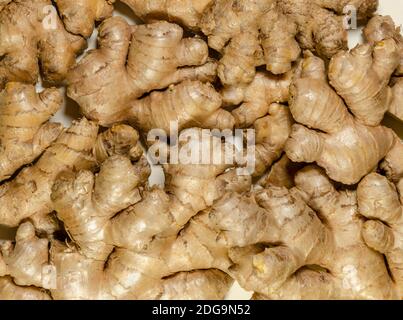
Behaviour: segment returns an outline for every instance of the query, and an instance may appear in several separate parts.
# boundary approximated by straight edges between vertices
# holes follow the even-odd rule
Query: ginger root
[[[83,112],[88,118],[96,120],[102,125],[107,126],[125,120],[131,103],[146,93],[156,89],[163,89],[173,84],[177,84],[185,80],[193,80],[210,81],[215,78],[216,70],[215,62],[208,62],[208,48],[203,40],[196,38],[189,38],[183,39],[183,31],[179,26],[166,22],[159,22],[145,25],[131,26],[122,18],[114,17],[104,21],[99,28],[99,48],[88,53],[73,69],[69,75],[68,82],[68,95],[79,104]],[[202,90],[202,95],[206,89]]]
[[[356,9],[358,19],[364,21],[371,17],[378,7],[378,0],[278,0],[279,5],[286,16],[297,24],[297,39],[302,49],[309,50],[324,58],[330,58],[339,51],[347,48],[347,28],[345,15],[349,5]]]
[[[101,21],[112,16],[113,6],[114,0],[56,0],[55,2],[59,11],[65,27],[67,31],[73,34],[82,36],[86,38],[90,37],[95,27],[95,22]]]
[[[256,120],[253,126],[256,135],[255,160],[255,169],[253,176],[258,177],[265,173],[267,169],[271,167],[274,162],[280,158],[284,150],[287,141],[291,133],[292,127],[294,122],[288,107],[278,104],[273,104],[269,106],[268,114],[264,117]]]
[[[223,109],[221,109],[222,101],[221,97],[211,84],[204,84],[199,81],[185,81],[175,86],[172,86],[164,92],[153,92],[148,96],[142,99],[134,100],[128,104],[128,107],[122,115],[126,120],[137,128],[142,132],[146,133],[155,128],[164,130],[166,133],[170,133],[170,127],[172,122],[177,122],[179,130],[194,127],[217,129],[232,129],[235,124],[234,118],[230,113]]]
[[[392,88],[392,101],[389,108],[389,113],[398,119],[402,121],[403,121],[403,78],[398,78]]]
[[[49,120],[58,110],[62,103],[62,97],[60,93],[57,89],[45,89],[42,93],[37,94],[34,86],[10,82],[0,94],[0,181],[10,178],[18,169],[25,165],[33,162],[58,137],[62,130],[62,125],[48,122]]]
[[[114,156],[103,162],[98,176],[89,171],[80,171],[75,173],[70,170],[60,174],[53,187],[52,199],[59,218],[63,221],[72,241],[68,244],[52,240],[50,252],[43,247],[40,252],[34,255],[37,259],[32,265],[47,266],[48,262],[55,268],[57,285],[49,290],[53,299],[144,299],[149,298],[160,299],[172,297],[181,298],[224,298],[232,281],[223,273],[211,268],[198,268],[198,264],[192,264],[178,258],[175,247],[168,249],[188,221],[200,211],[210,206],[228,190],[239,191],[249,190],[251,185],[250,177],[237,176],[236,170],[225,171],[232,166],[223,163],[215,165],[166,165],[167,181],[166,191],[156,188],[142,192],[142,186],[146,181],[150,172],[145,162],[141,160],[133,165],[128,158],[121,156]],[[25,269],[25,262],[23,258],[18,259],[19,266],[7,264],[13,261],[5,258],[8,272],[4,275],[17,276],[16,282],[26,285],[38,276],[39,267],[28,281],[17,272],[19,268]],[[27,243],[17,242],[16,248],[9,250],[8,257],[17,256],[20,251],[16,249],[27,247]],[[215,143],[221,145],[221,139],[215,138]],[[180,254],[189,255],[189,251],[185,250]],[[180,246],[182,237],[175,243]],[[193,292],[192,288],[198,288],[197,292]],[[202,131],[193,129],[198,134]]]
[[[13,280],[9,277],[2,277],[0,280],[0,296],[1,300],[33,300],[37,301],[42,300],[51,300],[51,297],[43,290],[33,287],[21,287],[14,284]]]
[[[375,173],[365,177],[358,186],[357,192],[359,209],[361,214],[370,220],[364,223],[362,235],[368,246],[385,255],[386,259],[391,275],[391,279],[396,285],[398,292],[399,299],[403,299],[403,216],[402,212],[403,204],[403,181],[402,179],[397,182],[396,186],[385,177]]]
[[[234,264],[230,269],[230,274],[235,277],[245,289],[259,292],[260,298],[279,299],[395,299],[397,295],[396,286],[390,278],[382,256],[369,248],[361,237],[361,231],[364,223],[357,206],[357,197],[354,191],[337,191],[321,169],[309,165],[296,175],[296,187],[290,190],[279,187],[272,187],[256,192],[255,201],[250,203],[250,210],[260,211],[264,208],[265,223],[259,223],[265,227],[264,237],[257,237],[252,241],[258,245],[233,247],[229,255]],[[233,234],[230,239],[236,239],[237,235]]]
[[[253,80],[256,67],[266,64],[266,69],[275,74],[282,74],[290,70],[293,62],[299,57],[300,48],[310,50],[325,58],[330,58],[340,50],[347,49],[347,31],[346,20],[343,16],[348,5],[352,5],[357,9],[357,13],[360,20],[367,20],[376,9],[378,4],[377,0],[338,1],[316,0],[261,0],[257,1],[243,0],[216,0],[206,10],[200,22],[201,31],[209,38],[209,46],[222,54],[218,69],[219,77],[225,86],[231,86],[237,84],[248,84]]]
[[[37,83],[40,68],[44,80],[52,84],[61,84],[66,77],[69,70],[75,62],[75,57],[85,48],[85,42],[82,37],[71,34],[65,30],[62,22],[59,18],[55,8],[50,0],[29,0],[17,1],[13,0],[6,4],[0,12],[0,90],[8,82],[12,81],[30,83]]]
[[[269,111],[270,105],[274,103],[287,103],[290,95],[289,92],[293,77],[293,72],[289,72],[283,75],[278,76],[272,75],[266,72],[258,72],[251,83],[246,85],[241,84],[232,86],[225,87],[221,92],[224,106],[228,107],[239,106],[231,112],[235,119],[235,126],[238,128],[246,128],[252,125],[258,119],[265,116]]]
[[[73,122],[71,128],[64,132],[43,154],[35,164],[22,170],[16,178],[0,186],[0,224],[12,227],[18,226],[22,220],[29,218],[43,222],[42,218],[46,216],[54,209],[50,198],[52,186],[57,176],[62,172],[69,169],[74,170],[96,168],[97,160],[94,155],[100,155],[102,161],[106,156],[116,151],[122,150],[137,153],[138,147],[133,146],[138,144],[138,133],[132,128],[125,126],[118,128],[112,128],[116,134],[106,132],[97,136],[99,126],[85,119]],[[120,144],[128,144],[134,148],[118,147],[113,147]],[[116,140],[105,140],[105,135],[113,135]],[[106,147],[102,142],[107,142]]]
[[[299,123],[293,126],[291,136],[286,145],[285,150],[288,157],[294,162],[315,162],[320,166],[325,169],[329,177],[334,180],[346,184],[354,184],[377,167],[378,163],[386,156],[393,145],[394,141],[393,131],[381,126],[370,127],[359,122],[349,113],[343,101],[327,83],[324,63],[320,59],[308,54],[301,64],[301,76],[294,81],[291,89],[290,110],[295,120]],[[370,111],[367,115],[370,119]],[[356,110],[351,110],[354,114]]]
[[[179,24],[196,31],[199,29],[199,22],[203,13],[207,7],[213,0],[161,0],[155,1],[133,0],[122,0],[122,2],[128,5],[132,10],[136,16],[147,22],[152,22],[158,20],[165,20]]]
[[[359,121],[366,125],[375,126],[379,125],[383,119],[392,102],[392,90],[388,85],[391,76],[399,64],[399,49],[393,39],[389,39],[376,43],[373,48],[370,44],[359,45],[350,52],[340,52],[332,57],[329,67],[329,72],[330,84],[335,88],[337,92],[345,101],[351,111]]]
[[[403,75],[403,37],[400,28],[395,26],[393,19],[389,16],[384,16],[376,15],[370,20],[364,29],[363,33],[366,41],[372,44],[383,41],[389,39],[393,39],[397,43],[399,50],[400,62],[399,66],[396,71],[396,75]]]
[[[217,0],[210,5],[205,12],[200,22],[201,31],[208,37],[209,46],[222,54],[218,70],[219,77],[224,85],[229,86],[237,84],[248,84],[254,79],[256,68],[261,65],[266,65],[266,69],[276,74],[284,73],[291,69],[291,63],[299,57],[300,50],[295,38],[297,31],[293,21],[289,21],[278,8],[277,2],[272,0],[263,0],[255,1],[243,0],[239,1],[231,0]]]
[[[284,154],[277,162],[273,164],[270,170],[263,176],[258,180],[257,185],[266,188],[271,187],[269,186],[284,187],[290,189],[295,186],[295,181],[294,181],[296,173],[303,168],[303,164],[294,163]]]

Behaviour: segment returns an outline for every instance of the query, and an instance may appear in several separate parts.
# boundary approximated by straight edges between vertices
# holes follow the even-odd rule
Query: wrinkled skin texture
[[[2,277],[0,280],[0,296],[2,300],[51,300],[50,296],[44,291],[34,287],[22,287],[15,285],[10,277]]]
[[[96,168],[97,164],[110,155],[122,153],[126,156],[126,152],[135,157],[139,155],[138,132],[127,126],[116,126],[98,136],[98,125],[85,119],[75,121],[69,129],[63,133],[59,137],[43,154],[35,164],[22,170],[15,179],[2,185],[0,189],[0,224],[12,227],[18,226],[23,219],[30,218],[38,229],[46,233],[54,231],[52,223],[47,224],[48,214],[54,209],[50,198],[52,185],[59,174],[64,171],[69,170],[91,169]],[[50,224],[51,230],[40,229]],[[105,137],[113,139],[105,141]]]
[[[344,8],[348,5],[354,5],[357,9],[358,18],[363,21],[367,20],[377,8],[378,0],[339,1],[313,0],[260,0],[256,1],[246,0],[216,0],[206,10],[200,22],[201,31],[208,37],[210,47],[220,52],[223,56],[219,64],[219,77],[225,86],[230,86],[237,83],[247,84],[253,80],[256,66],[266,65],[267,70],[275,74],[281,74],[290,70],[292,62],[296,61],[300,53],[300,48],[310,50],[324,58],[330,58],[340,50],[347,49],[347,32],[344,21]]]
[[[38,238],[35,234],[35,228],[31,223],[27,222],[20,226],[17,232],[15,247],[11,241],[6,242],[1,245],[1,250],[2,258],[8,268],[0,275],[3,276],[8,275],[12,277],[15,284],[21,286],[30,286],[41,287],[49,289],[48,285],[43,278],[43,271],[46,267],[50,266],[48,254],[48,240]],[[25,261],[25,265],[20,263],[21,260]],[[5,294],[3,291],[1,295]]]
[[[127,157],[113,156],[103,163],[97,177],[89,171],[72,172],[68,171],[60,175],[53,186],[52,199],[59,218],[63,221],[73,242],[68,245],[54,240],[49,254],[46,248],[45,255],[57,271],[57,288],[49,288],[53,299],[136,299],[195,298],[223,299],[232,283],[227,275],[216,270],[196,271],[215,268],[198,268],[199,263],[189,260],[187,264],[180,256],[192,256],[191,252],[180,249],[183,244],[180,232],[190,219],[200,211],[210,206],[229,190],[242,192],[250,189],[251,185],[250,177],[237,176],[236,170],[225,171],[230,165],[166,165],[167,181],[166,191],[156,188],[141,193],[141,186],[145,183],[150,172],[144,158],[132,166]],[[24,259],[19,259],[20,266],[6,265],[9,274],[18,275],[18,268],[24,269]],[[214,140],[218,147],[223,148],[221,139]],[[40,266],[47,258],[35,263]],[[23,242],[15,247],[23,247]],[[13,255],[11,248],[9,256]],[[40,254],[36,254],[39,260]]]
[[[386,112],[392,103],[393,95],[392,89],[388,86],[390,78],[394,71],[398,67],[400,60],[399,49],[396,43],[393,39],[388,39],[377,43],[372,46],[369,44],[359,45],[349,52],[340,52],[332,57],[329,67],[329,73],[330,83],[344,100],[357,119],[365,125],[376,126],[380,124],[383,119]]]
[[[95,22],[104,20],[112,15],[114,0],[55,0],[56,4],[63,20],[66,30],[73,34],[80,35],[86,38],[90,37],[95,27]]]
[[[75,122],[70,129],[61,135],[45,152],[34,166],[23,169],[15,179],[1,186],[0,197],[1,208],[0,211],[0,224],[11,226],[18,226],[21,220],[28,218],[36,214],[48,213],[52,211],[52,207],[50,199],[51,188],[55,179],[60,172],[69,168],[87,168],[93,166],[93,161],[90,156],[92,148],[97,136],[98,128],[95,124],[90,123],[85,119],[79,122]]]
[[[357,10],[357,17],[361,20],[365,21],[376,11],[378,4],[378,0],[343,0],[339,1],[329,0],[280,0],[279,5],[287,17],[296,23],[298,32],[297,37],[299,43],[302,49],[307,49],[313,51],[320,56],[324,58],[330,58],[340,50],[347,49],[347,31],[344,25],[344,8],[349,5],[353,5]]]
[[[294,38],[297,31],[295,25],[284,16],[277,6],[276,0],[261,0],[255,1],[243,0],[239,1],[231,0],[218,0],[213,2],[205,12],[200,22],[201,31],[208,37],[209,46],[224,55],[219,64],[218,73],[222,83],[227,87],[239,83],[246,84],[251,82],[254,78],[257,66],[266,65],[267,69],[276,74],[287,72],[291,67],[291,63],[297,59],[300,53],[300,49]]]
[[[233,282],[230,276],[219,270],[212,269],[210,270],[201,270],[189,272],[182,272],[166,279],[162,282],[162,286],[157,287],[155,298],[151,292],[149,299],[168,300],[223,300]]]
[[[256,159],[255,169],[253,176],[258,177],[265,173],[268,168],[270,168],[273,163],[281,157],[286,143],[291,133],[291,129],[294,122],[288,108],[279,104],[272,104],[269,108],[267,116],[266,116],[255,121],[253,128],[255,129],[256,139],[255,157]]]
[[[385,158],[380,164],[380,168],[385,174],[388,179],[395,183],[396,183],[403,178],[403,161],[402,163],[403,155],[403,141],[395,135],[395,141],[392,148]]]
[[[385,255],[391,274],[392,278],[398,289],[399,299],[403,299],[403,219],[402,208],[403,180],[399,180],[396,185],[390,182],[386,177],[373,173],[364,178],[360,183],[357,190],[359,210],[362,215],[369,219],[363,226],[363,237],[368,246]]]
[[[307,55],[301,64],[301,73],[292,86],[291,91],[290,109],[294,118],[299,124],[294,125],[290,138],[286,145],[285,150],[289,159],[295,162],[315,162],[324,169],[331,179],[346,184],[354,184],[377,167],[378,163],[387,155],[394,142],[394,136],[391,130],[381,126],[370,127],[362,124],[349,113],[343,101],[327,83],[323,61],[311,55]]]
[[[257,245],[230,249],[230,258],[236,263],[229,271],[245,289],[255,291],[269,299],[393,299],[397,297],[394,283],[390,280],[382,255],[376,253],[365,244],[361,236],[361,232],[364,222],[358,210],[355,191],[337,191],[322,171],[316,167],[306,167],[296,175],[296,187],[290,190],[279,187],[272,187],[256,192],[254,210],[266,209],[266,232],[264,238],[257,238],[254,242],[270,244],[267,246]]]
[[[59,124],[49,122],[49,119],[57,112],[61,105],[63,100],[60,92],[56,89],[47,89],[38,95],[35,91],[35,87],[30,85],[24,85],[20,83],[8,83],[4,91],[0,92],[0,181],[10,178],[19,168],[34,161],[57,138],[64,128]]]
[[[223,102],[225,106],[239,106],[231,112],[235,119],[235,126],[238,128],[246,128],[252,125],[257,119],[266,116],[272,103],[287,103],[289,98],[289,90],[292,82],[293,72],[290,72],[284,75],[279,76],[275,76],[265,72],[258,72],[252,82],[247,85],[237,85],[224,88],[221,92]]]
[[[363,32],[366,40],[371,44],[373,44],[385,40],[389,39],[393,39],[397,44],[399,49],[400,57],[400,62],[399,66],[396,71],[396,75],[403,75],[403,37],[400,28],[395,26],[393,19],[389,16],[382,16],[376,15],[369,21]]]
[[[138,17],[147,22],[151,22],[157,20],[165,20],[177,23],[193,30],[198,30],[198,25],[204,11],[208,5],[215,0],[153,0],[149,1],[139,0],[123,0],[123,2],[129,6]]]
[[[63,24],[58,17],[56,9],[49,0],[16,0],[8,3],[0,13],[0,89],[4,87],[5,83],[11,81],[30,83],[36,83],[41,69],[44,80],[52,84],[59,84],[63,82],[69,70],[75,62],[75,58],[84,48],[86,44],[83,38],[68,33],[64,28]]]
[[[214,79],[216,72],[216,64],[208,61],[208,49],[203,40],[196,38],[189,38],[183,39],[183,30],[177,25],[164,22],[135,26],[131,26],[122,18],[114,17],[104,21],[99,28],[98,49],[90,51],[74,68],[69,75],[68,84],[68,95],[79,104],[83,113],[91,119],[96,120],[102,125],[107,126],[120,121],[125,121],[131,103],[144,94],[156,89],[162,89],[185,80],[193,80],[210,81]]]
[[[184,81],[178,85],[172,86],[167,90],[163,92],[153,92],[148,96],[142,99],[136,100],[129,104],[129,108],[125,114],[126,120],[145,133],[155,128],[161,129],[169,133],[172,122],[177,122],[179,131],[188,128],[193,127],[217,129],[232,129],[235,124],[235,119],[230,113],[221,108],[222,102],[221,97],[211,84],[204,84],[198,81]]]
[[[400,120],[403,121],[403,78],[398,78],[395,84],[393,85],[392,90],[392,101],[389,108],[389,113]]]
[[[303,165],[294,163],[284,154],[277,162],[273,164],[273,165],[267,174],[261,177],[257,183],[258,185],[264,187],[262,188],[267,188],[271,186],[284,187],[290,189],[295,186],[294,178],[295,180],[295,175],[298,171],[302,169]]]

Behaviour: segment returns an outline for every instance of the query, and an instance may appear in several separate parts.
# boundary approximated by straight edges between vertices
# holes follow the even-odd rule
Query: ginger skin
[[[114,0],[56,0],[55,2],[60,13],[65,27],[67,31],[73,34],[82,36],[86,38],[90,37],[95,27],[95,22],[101,21],[112,16]]]
[[[147,97],[130,102],[127,109],[124,114],[126,121],[133,125],[142,132],[146,133],[155,128],[161,129],[168,133],[170,132],[170,126],[173,121],[178,122],[178,128],[180,131],[187,128],[195,127],[217,129],[232,129],[235,124],[234,117],[228,112],[221,108],[222,102],[221,97],[211,84],[204,84],[198,81],[185,81],[175,86],[171,86],[168,90],[161,92],[153,92]]]
[[[289,91],[293,76],[293,71],[280,76],[275,76],[265,72],[258,72],[251,83],[247,85],[236,85],[224,88],[221,92],[224,106],[230,107],[235,106],[239,106],[231,112],[235,119],[235,126],[238,128],[246,128],[252,125],[258,119],[267,115],[271,104],[276,103],[287,103],[289,99]]]
[[[375,173],[372,173],[364,178],[360,183],[357,190],[359,210],[362,215],[369,219],[364,223],[362,234],[367,245],[385,256],[392,276],[393,281],[396,285],[398,292],[399,299],[403,299],[403,221],[403,216],[402,212],[403,204],[403,180],[399,180],[396,185],[390,182],[387,178]]]
[[[270,0],[249,1],[245,0],[238,1],[232,0],[217,0],[210,5],[205,12],[200,22],[201,31],[208,37],[209,46],[224,55],[219,63],[218,73],[222,83],[226,86],[237,84],[248,84],[253,80],[257,66],[266,65],[266,69],[276,74],[284,73],[291,69],[291,63],[297,59],[300,53],[299,47],[294,38],[297,31],[292,21],[288,21],[278,8],[276,1]]]
[[[30,83],[35,84],[38,79],[40,66],[44,81],[53,84],[59,84],[63,82],[69,70],[75,62],[75,57],[85,48],[85,42],[83,38],[69,33],[65,30],[62,22],[58,17],[57,13],[50,0],[26,0],[22,1],[10,1],[0,12],[0,90],[8,82],[12,81]]]
[[[59,218],[63,221],[73,242],[68,245],[57,241],[52,242],[50,253],[43,248],[46,259],[39,259],[32,265],[45,265],[50,261],[57,271],[57,288],[49,288],[53,299],[161,299],[171,297],[222,299],[232,283],[226,274],[215,270],[199,271],[214,268],[198,268],[198,264],[177,259],[175,247],[168,249],[188,221],[200,211],[210,206],[228,190],[240,191],[249,190],[251,185],[250,178],[237,175],[235,169],[225,172],[229,165],[170,165],[166,167],[167,177],[166,191],[156,188],[141,193],[141,187],[146,181],[150,171],[145,162],[140,161],[133,165],[126,157],[114,156],[104,162],[97,177],[89,171],[72,172],[68,171],[60,175],[53,186],[52,199]],[[18,275],[18,271],[13,269],[24,268],[24,260],[19,258],[20,265],[14,266],[7,265],[8,274]],[[184,256],[189,255],[190,251],[182,250]],[[215,143],[221,144],[221,139],[216,138]],[[192,287],[200,288],[194,292],[190,291]],[[181,239],[175,243],[181,247]],[[19,283],[24,283],[22,279],[15,279]],[[12,249],[7,256],[13,256]],[[185,297],[179,293],[183,290]],[[71,205],[78,202],[79,206]],[[92,231],[87,232],[89,226]],[[217,291],[211,292],[213,287]]]
[[[396,71],[396,75],[403,76],[403,37],[400,28],[395,26],[393,19],[389,16],[384,16],[376,15],[369,21],[363,32],[365,38],[368,43],[372,44],[383,41],[388,39],[392,39],[396,42],[399,49],[400,63]]]
[[[390,114],[402,121],[403,121],[403,78],[398,78],[395,84],[393,85],[392,90],[392,101],[388,110]]]
[[[273,165],[267,174],[261,177],[257,183],[260,187],[267,188],[271,186],[284,187],[290,189],[296,185],[294,181],[296,173],[303,168],[303,164],[292,163],[284,153],[283,156],[275,163]]]
[[[294,162],[315,162],[324,169],[331,179],[346,184],[354,184],[377,167],[378,163],[387,155],[394,142],[394,136],[391,130],[381,126],[372,127],[361,124],[348,111],[343,101],[327,83],[323,61],[308,54],[301,64],[301,76],[294,81],[291,90],[290,110],[294,118],[299,124],[294,125],[290,138],[287,143],[285,149],[288,158]],[[351,110],[354,114],[356,110]]]
[[[127,120],[126,115],[130,110],[130,104],[143,95],[153,90],[160,89],[189,80],[211,81],[215,78],[216,66],[214,62],[208,62],[208,47],[203,40],[196,38],[189,38],[183,39],[183,30],[177,25],[164,22],[135,26],[131,26],[122,18],[114,17],[104,21],[99,28],[99,48],[88,53],[76,66],[70,73],[68,81],[68,95],[79,104],[84,114],[91,119],[96,120],[102,125],[106,126]],[[204,96],[205,92],[210,90],[205,86],[199,85],[200,92],[194,94]],[[181,91],[191,99],[193,86],[191,85],[188,93],[185,88]],[[208,91],[205,96],[211,96]],[[181,98],[187,100],[185,96]]]
[[[279,104],[273,104],[269,106],[268,114],[264,117],[256,120],[253,126],[256,134],[256,140],[255,155],[256,159],[255,170],[253,174],[254,177],[258,177],[264,174],[268,168],[270,168],[274,162],[280,158],[284,150],[287,141],[291,133],[293,122],[294,124],[289,108]]]
[[[85,119],[73,122],[71,128],[64,132],[59,137],[43,154],[35,164],[22,170],[15,179],[2,185],[0,189],[0,224],[12,227],[18,226],[23,219],[30,218],[42,222],[53,209],[51,198],[51,188],[57,176],[65,170],[91,169],[97,167],[97,160],[94,155],[100,155],[102,161],[108,155],[120,150],[138,153],[138,146],[128,147],[114,147],[119,144],[138,145],[138,132],[127,126],[110,129],[115,131],[115,134],[108,132],[98,135],[98,125]],[[102,143],[105,139],[105,135],[113,135],[117,140],[107,140],[107,146]]]
[[[349,52],[340,52],[332,57],[329,67],[329,73],[330,83],[344,100],[357,119],[365,125],[376,126],[380,124],[389,108],[393,98],[392,89],[388,86],[390,78],[399,63],[399,49],[393,39],[389,39],[376,43],[373,47],[369,44],[359,45]]]
[[[36,94],[34,86],[10,82],[0,94],[0,181],[8,179],[20,168],[25,165],[33,162],[59,136],[63,129],[60,124],[50,123],[49,120],[58,110],[62,103],[62,97],[60,92],[56,89],[45,89],[42,93]]]
[[[329,59],[340,50],[347,49],[347,31],[344,25],[344,8],[348,5],[354,5],[357,10],[359,19],[365,21],[375,12],[378,4],[377,0],[338,1],[316,0],[261,0],[257,1],[243,0],[216,0],[206,9],[200,22],[201,31],[208,37],[209,46],[222,54],[218,69],[219,77],[224,86],[231,86],[235,84],[247,84],[252,81],[258,66],[265,65],[267,70],[274,74],[283,74],[290,70],[293,62],[297,60],[301,52],[300,48],[309,50],[324,58]]]
[[[133,0],[121,0],[130,7],[135,14],[137,16],[146,22],[152,22],[158,20],[168,20],[166,21],[177,23],[190,29],[196,31],[199,29],[198,25],[204,11],[213,0],[163,0],[155,1]]]
[[[251,203],[251,208],[258,206],[255,210],[265,210],[266,232],[264,237],[255,239],[255,243],[275,244],[270,246],[257,245],[230,249],[230,257],[235,264],[230,270],[230,274],[235,277],[245,289],[254,291],[260,294],[260,298],[280,299],[393,299],[397,297],[396,287],[389,277],[382,255],[376,253],[365,244],[361,236],[364,220],[360,218],[355,191],[337,191],[321,169],[309,165],[296,175],[296,187],[290,190],[279,187],[272,187],[256,192],[255,203]],[[236,234],[230,238],[236,238]]]

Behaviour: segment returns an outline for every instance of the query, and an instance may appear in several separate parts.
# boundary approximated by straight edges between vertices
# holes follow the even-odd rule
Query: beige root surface
[[[86,38],[90,37],[95,27],[95,22],[101,21],[112,16],[114,0],[56,0],[55,2],[64,24],[67,31],[73,34],[82,36]]]
[[[322,60],[309,54],[301,63],[301,74],[294,82],[291,90],[290,111],[298,124],[294,125],[291,136],[286,145],[285,149],[289,159],[295,162],[315,162],[320,166],[324,168],[331,179],[346,184],[355,184],[377,167],[379,162],[387,155],[394,143],[394,135],[392,130],[382,126],[367,126],[358,121],[356,117],[349,113],[343,101],[330,86],[327,82],[325,68]],[[371,110],[368,110],[368,119],[371,119]],[[356,114],[355,109],[350,109],[351,113]],[[373,110],[376,115],[378,110]]]
[[[251,205],[256,212],[265,209],[266,232],[264,238],[254,240],[259,244],[247,247],[243,245],[230,250],[230,257],[236,264],[229,270],[244,288],[258,292],[260,298],[279,299],[396,299],[398,295],[398,287],[390,278],[382,256],[369,248],[360,235],[365,222],[358,207],[356,191],[336,190],[323,171],[317,167],[307,166],[296,175],[296,187],[290,190],[280,187],[271,187],[257,192]]]
[[[206,122],[220,107],[218,95],[210,86],[201,83],[214,80],[216,73],[216,63],[208,61],[208,48],[206,43],[198,37],[183,38],[183,29],[177,25],[162,21],[154,23],[136,26],[130,26],[123,18],[114,17],[104,21],[99,28],[98,49],[90,51],[73,69],[69,75],[68,95],[80,105],[83,113],[91,119],[97,120],[102,125],[110,125],[117,122],[128,121],[140,121],[145,117],[145,122],[138,125],[149,127],[151,119],[154,127],[159,124],[155,120],[162,121],[166,118],[166,122],[172,118],[188,122],[201,122],[201,110],[205,111]],[[192,80],[198,82],[186,82],[173,92],[167,92],[163,97],[167,105],[158,113],[158,120],[147,115],[154,112],[157,107],[149,104],[154,100],[160,101],[161,94],[155,93],[140,103],[135,100],[153,90],[166,88],[173,84],[179,84],[186,80]],[[134,120],[130,118],[131,108],[140,104],[144,109],[143,114],[137,114]],[[192,110],[186,110],[186,119],[181,119],[185,101],[194,101]],[[171,107],[169,103],[178,103],[177,113],[166,109]],[[133,110],[134,115],[139,110]],[[203,109],[204,104],[208,105]]]
[[[6,85],[5,90],[0,92],[0,181],[8,179],[20,168],[25,165],[33,162],[59,136],[63,129],[61,125],[49,122],[50,118],[60,109],[63,100],[60,91],[54,88],[50,89],[46,89],[41,93],[37,94],[34,86],[11,82]]]
[[[74,65],[76,56],[85,48],[85,42],[83,38],[72,34],[66,31],[62,22],[58,17],[56,9],[50,0],[25,0],[21,1],[10,1],[5,3],[3,8],[0,12],[0,58],[0,88],[3,88],[6,83],[12,81],[18,81],[32,84],[37,82],[40,70],[45,81],[54,84],[59,84],[63,82],[70,68]]]
[[[58,139],[47,149],[34,165],[25,168],[12,180],[1,185],[0,190],[0,224],[12,227],[18,226],[24,219],[31,218],[40,230],[46,225],[40,225],[45,222],[49,213],[53,211],[53,207],[50,196],[52,187],[55,180],[60,173],[66,170],[94,169],[98,163],[104,160],[109,156],[115,154],[128,154],[135,158],[141,155],[138,143],[139,135],[133,128],[126,126],[116,126],[98,136],[98,125],[83,118],[82,120],[73,122],[72,126],[60,135]]]
[[[19,240],[15,246],[8,244],[8,250],[4,251],[3,258],[5,262],[4,276],[12,276],[16,285],[15,291],[9,291],[8,299],[21,293],[21,286],[35,286],[39,289],[44,287],[41,269],[49,264],[57,269],[57,288],[48,288],[53,299],[142,299],[146,298],[161,299],[169,297],[223,299],[232,282],[228,275],[213,268],[199,268],[197,263],[192,262],[194,252],[174,247],[170,250],[170,244],[182,245],[180,241],[175,241],[188,221],[200,211],[210,206],[229,190],[240,192],[249,190],[251,185],[250,177],[237,176],[235,169],[226,171],[232,167],[224,164],[212,165],[170,165],[166,167],[167,183],[165,191],[157,188],[142,191],[142,187],[148,178],[149,170],[148,165],[142,160],[132,164],[127,157],[114,156],[107,159],[101,166],[101,171],[96,176],[89,171],[80,171],[75,173],[69,170],[59,176],[53,188],[52,198],[58,218],[62,220],[72,240],[69,244],[52,240],[50,253],[47,240],[37,238],[31,232],[29,241]],[[32,266],[30,274],[23,273],[29,260]],[[24,228],[30,228],[33,232],[33,226],[29,224],[20,227],[19,233],[23,232]],[[31,260],[26,253],[38,251]],[[214,143],[221,148],[221,140],[217,138]],[[180,259],[177,254],[187,257],[188,261]],[[38,247],[29,248],[31,244]]]

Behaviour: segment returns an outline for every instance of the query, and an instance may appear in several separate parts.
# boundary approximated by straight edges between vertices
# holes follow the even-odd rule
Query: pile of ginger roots
[[[403,117],[403,37],[391,17],[377,15],[378,0],[30,0],[0,0],[0,221],[1,229],[15,230],[11,239],[0,240],[0,300],[38,300],[225,299],[235,281],[255,299],[403,299],[403,142],[395,132],[384,125],[385,117],[402,127]],[[218,132],[254,132],[254,170],[245,171],[245,163],[222,160],[199,163],[166,162],[161,165],[165,178],[163,185],[152,184],[149,151],[157,146],[191,149],[226,150],[226,141],[213,133]],[[170,139],[150,143],[146,137],[156,129],[169,133],[173,121],[180,132],[193,137],[209,136],[196,145]],[[80,116],[67,128],[51,120],[68,101],[80,108]],[[349,21],[346,8],[354,11],[363,36],[362,44],[348,48]],[[139,21],[135,24],[117,14],[123,6]],[[97,47],[88,49],[89,39],[97,33]]]

